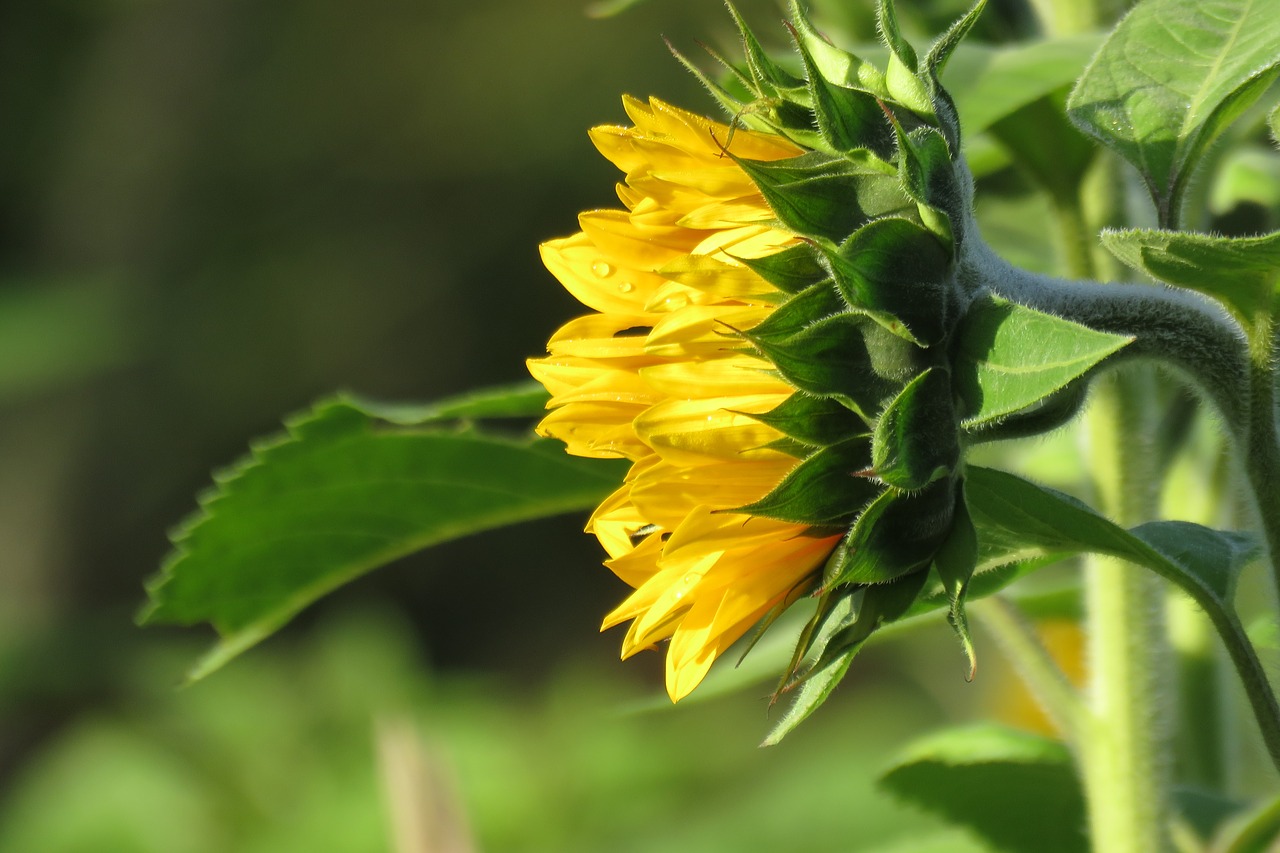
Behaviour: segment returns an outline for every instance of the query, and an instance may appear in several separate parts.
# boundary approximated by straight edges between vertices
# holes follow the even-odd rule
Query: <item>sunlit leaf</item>
[[[1256,237],[1223,237],[1183,232],[1141,230],[1105,231],[1102,236],[1103,244],[1124,263],[1161,281],[1192,289],[1221,301],[1233,312],[1246,329],[1251,328],[1257,318],[1269,314],[1280,284],[1280,232]]]
[[[1148,184],[1162,225],[1176,228],[1181,197],[1197,161],[1214,139],[1266,90],[1275,77],[1280,57],[1280,17],[1272,0],[1145,0],[1123,19],[1102,46],[1069,99],[1068,114],[1077,125],[1134,164]]]
[[[962,413],[964,424],[970,427],[993,421],[1024,408],[1055,393],[1131,341],[1131,338],[1099,331],[995,297],[990,297],[973,302],[962,321],[954,371],[954,386],[967,408]]]

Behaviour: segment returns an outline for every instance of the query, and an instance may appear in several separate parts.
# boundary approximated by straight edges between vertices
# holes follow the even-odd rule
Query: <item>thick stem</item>
[[[1258,319],[1249,336],[1250,365],[1249,369],[1250,401],[1246,470],[1266,540],[1276,589],[1280,593],[1280,485],[1280,440],[1277,435],[1275,411],[1275,377],[1273,365],[1273,321],[1269,313]]]
[[[1161,672],[1165,664],[1161,578],[1114,558],[1097,557],[1088,564],[1086,582],[1090,683],[1091,729],[1083,744],[1084,779],[1089,801],[1091,830],[1095,853],[1126,853],[1168,850],[1168,727],[1162,715]],[[1090,414],[1091,465],[1103,508],[1123,525],[1143,520],[1152,507],[1152,456],[1134,441],[1146,434],[1152,414],[1152,377],[1131,372],[1116,376],[1114,385],[1101,390]]]

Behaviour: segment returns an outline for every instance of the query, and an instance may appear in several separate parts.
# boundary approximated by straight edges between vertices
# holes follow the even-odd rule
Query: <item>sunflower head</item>
[[[769,59],[739,17],[747,67],[732,70],[731,91],[697,72],[735,118],[719,123],[658,101],[623,100],[631,125],[594,128],[591,141],[626,175],[617,188],[621,208],[582,213],[579,234],[542,245],[544,264],[591,312],[562,326],[529,369],[553,395],[539,433],[561,439],[572,454],[632,460],[625,483],[595,511],[587,526],[609,554],[605,564],[634,590],[604,621],[604,628],[628,622],[623,657],[667,641],[667,688],[674,701],[690,693],[720,654],[755,625],[765,625],[800,597],[816,593],[819,604],[797,646],[787,684],[851,652],[882,622],[907,612],[933,565],[953,596],[953,619],[963,638],[963,592],[973,565],[973,537],[963,499],[960,418],[948,352],[968,297],[956,273],[969,196],[954,110],[936,75],[977,10],[958,23],[922,61],[900,36],[887,3],[880,17],[891,60],[881,71],[825,42],[797,7],[790,27],[801,60],[794,72]]]

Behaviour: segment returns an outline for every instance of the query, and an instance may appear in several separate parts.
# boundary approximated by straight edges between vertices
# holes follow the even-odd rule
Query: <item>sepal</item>
[[[812,244],[802,243],[779,252],[760,258],[745,258],[730,255],[769,283],[786,293],[796,294],[827,278],[828,272],[819,261],[818,251]]]
[[[920,571],[929,564],[949,533],[955,509],[955,478],[948,477],[934,482],[918,492],[910,493],[889,489],[869,505],[834,552],[825,570],[822,587],[831,588],[846,584],[879,584]]]
[[[813,526],[845,526],[875,498],[881,488],[877,483],[856,473],[867,469],[871,459],[870,442],[866,436],[856,436],[838,444],[818,450],[790,472],[775,488],[759,501],[729,511]]]
[[[969,512],[964,493],[964,486],[962,482],[957,489],[955,511],[949,535],[936,554],[934,564],[949,602],[948,621],[957,635],[968,663],[967,680],[971,680],[976,676],[977,661],[965,611],[965,601],[978,559],[979,551],[977,532]]]
[[[788,25],[806,70],[808,89],[817,126],[826,142],[837,152],[844,153],[860,149],[869,149],[878,155],[886,158],[892,155],[894,143],[892,130],[875,97],[857,89],[841,86],[827,79],[807,47],[806,41],[794,25]]]
[[[960,447],[949,373],[945,368],[935,367],[923,372],[910,382],[888,406],[878,419],[872,440],[872,467],[877,478],[896,489],[917,490],[951,473],[959,463]]]
[[[787,437],[810,447],[826,447],[845,440],[854,435],[867,433],[868,428],[864,420],[853,411],[835,399],[819,397],[798,391],[769,412],[750,415],[756,420],[781,432]]]

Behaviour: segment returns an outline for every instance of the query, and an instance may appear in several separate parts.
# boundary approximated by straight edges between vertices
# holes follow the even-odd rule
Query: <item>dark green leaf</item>
[[[216,490],[201,498],[201,511],[174,534],[174,551],[148,589],[151,601],[140,618],[146,624],[211,622],[221,639],[190,676],[200,678],[279,629],[304,607],[339,586],[397,558],[433,544],[509,524],[592,507],[621,481],[625,463],[569,457],[557,441],[500,438],[454,427],[406,428],[389,426],[352,401],[337,398],[290,422],[285,436],[257,445],[250,459],[216,477]],[[441,407],[474,413],[484,395]],[[488,398],[490,402],[521,398],[504,392]]]
[[[840,292],[852,307],[866,310],[889,331],[921,345],[934,345],[944,337],[948,321],[954,310],[950,302],[951,254],[934,235],[912,221],[898,217],[884,217],[864,225],[841,246],[838,253],[824,253],[824,259]]]
[[[1227,823],[1216,837],[1212,849],[1217,853],[1270,853],[1276,849],[1275,844],[1280,838],[1280,798],[1274,798],[1261,806]]]
[[[1031,309],[994,296],[972,302],[960,325],[954,380],[955,388],[965,406],[961,414],[967,427],[998,419],[1048,397],[1130,342],[1133,338],[1096,331],[1076,323]]]
[[[356,396],[347,396],[349,402],[370,416],[400,425],[423,425],[448,421],[532,417],[543,415],[550,396],[543,386],[534,380],[510,385],[484,389],[428,404],[403,404],[369,400]]]
[[[1251,329],[1259,318],[1270,315],[1273,301],[1280,293],[1280,232],[1254,237],[1221,237],[1183,232],[1141,230],[1105,231],[1102,236],[1103,244],[1126,265],[1167,283],[1192,289],[1219,300],[1233,313],[1246,329]]]
[[[1014,853],[1087,853],[1089,847],[1084,800],[1070,754],[1062,744],[1051,739],[990,724],[944,730],[912,744],[881,779],[881,785],[899,797],[959,825],[968,827],[998,850]]]
[[[1025,172],[1060,205],[1076,205],[1080,194],[1080,184],[1098,149],[1068,122],[1063,112],[1061,95],[1053,94],[1030,103],[994,122],[988,131],[1012,156],[1017,165]]]
[[[894,140],[893,132],[877,100],[871,95],[857,89],[840,86],[824,77],[814,58],[809,51],[806,40],[793,27],[792,32],[806,69],[809,89],[815,116],[820,132],[835,151],[844,152],[862,148],[871,150],[880,156],[889,157],[893,154]]]
[[[906,490],[916,490],[949,473],[958,464],[960,452],[949,372],[940,368],[930,368],[913,379],[888,406],[878,419],[872,441],[872,466],[877,477],[893,487]]]
[[[752,341],[761,342],[780,343],[801,333],[817,323],[842,313],[848,313],[848,308],[842,301],[838,292],[829,280],[824,280],[791,297],[750,330],[747,336]]]
[[[797,651],[801,655],[809,655],[812,661],[807,669],[786,685],[785,690],[792,693],[791,703],[761,744],[765,746],[777,744],[826,700],[843,677],[856,654],[880,626],[901,617],[917,597],[924,579],[922,572],[886,583],[839,591],[825,596],[817,614],[807,627]],[[798,664],[793,658],[792,673]]]
[[[1176,228],[1181,197],[1197,161],[1213,140],[1271,84],[1280,58],[1280,19],[1273,0],[1218,0],[1210,5],[1198,0],[1144,0],[1112,31],[1071,95],[1067,110],[1073,122],[1135,165],[1149,185],[1162,225]]]

